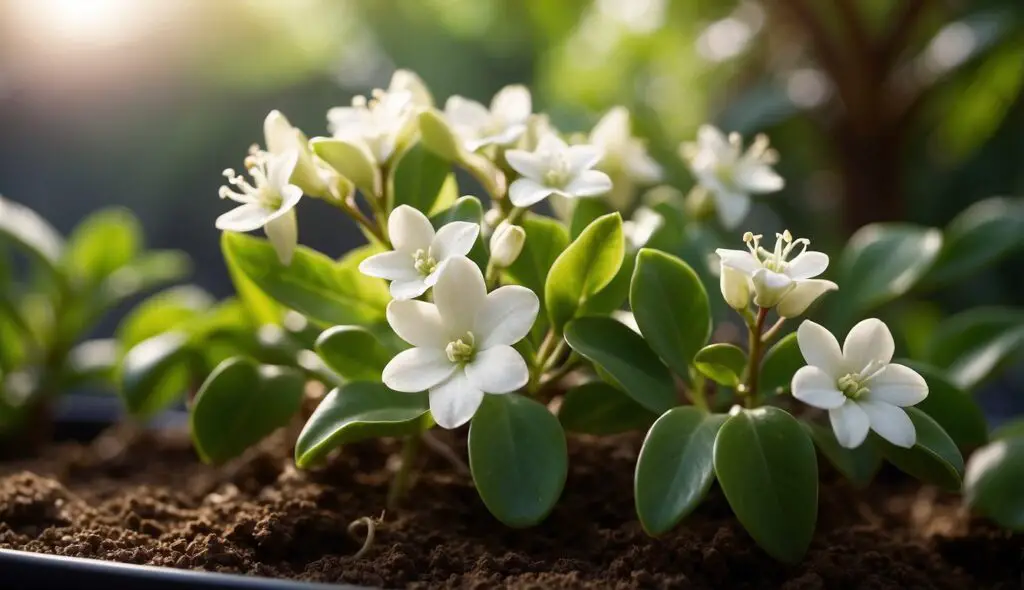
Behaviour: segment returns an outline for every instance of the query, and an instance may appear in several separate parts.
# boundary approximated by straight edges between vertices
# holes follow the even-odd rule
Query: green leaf
[[[594,198],[583,198],[579,199],[574,199],[575,204],[573,210],[570,222],[569,237],[574,240],[582,233],[584,229],[597,219],[613,212],[610,208],[602,199]]]
[[[66,391],[86,384],[108,386],[116,383],[116,376],[118,365],[120,361],[120,353],[117,341],[110,339],[104,338],[83,341],[72,348],[67,357],[66,363],[61,376],[61,389]]]
[[[807,364],[804,359],[799,349],[796,332],[782,338],[766,352],[762,363],[760,381],[760,388],[763,393],[770,394],[782,394],[790,389],[792,378],[796,371]]]
[[[1004,424],[992,431],[990,438],[992,440],[1015,437],[1024,437],[1024,418],[1019,418],[1021,419],[1012,420]]]
[[[818,499],[818,479],[817,462],[813,443],[798,421],[783,410],[771,406],[749,410],[743,410],[732,416],[722,425],[714,444],[714,467],[721,487],[734,513],[759,546],[776,559],[793,565],[801,560],[810,544],[815,529]]]
[[[727,416],[707,414],[693,407],[677,407],[659,417],[647,434],[637,461],[634,486],[636,510],[644,530],[651,535],[659,535],[672,529],[701,502],[709,490],[714,478],[713,455],[716,437]]]
[[[469,461],[473,479],[482,500],[492,514],[505,525],[517,528],[532,526],[540,522],[548,515],[561,494],[567,477],[568,463],[565,435],[557,419],[542,404],[517,394],[487,395],[471,422],[468,443]]]
[[[565,328],[565,339],[574,350],[606,371],[633,400],[652,412],[662,413],[676,405],[677,398],[675,385],[671,374],[639,334],[614,319],[602,317],[584,317],[571,321]]]
[[[884,457],[891,463],[902,471],[926,483],[931,483],[949,491],[959,490],[961,486],[964,462],[956,444],[935,420],[916,408],[910,407],[905,409],[916,429],[916,445],[909,449],[898,447],[876,436]]]
[[[448,208],[433,215],[430,220],[434,228],[438,229],[451,222],[460,221],[481,224],[483,220],[483,207],[479,199],[473,196],[463,196],[457,200]],[[473,260],[484,272],[488,261],[488,257],[482,237],[478,237],[467,257]]]
[[[366,145],[361,142],[335,138],[317,137],[310,142],[311,149],[330,166],[354,184],[370,199],[382,194],[380,173],[372,154]]]
[[[551,324],[559,333],[568,321],[575,317],[591,297],[608,285],[615,277],[622,263],[624,252],[624,242],[621,217],[615,213],[600,218],[587,227],[576,240],[571,243],[553,263],[545,283],[544,298]]]
[[[1024,436],[998,440],[978,450],[968,461],[964,482],[965,502],[974,510],[994,520],[1002,527],[1014,530],[1024,530],[1024,447]]]
[[[0,241],[11,243],[20,249],[55,276],[60,276],[59,265],[64,249],[64,242],[59,233],[44,219],[28,207],[4,198],[0,196]]]
[[[973,204],[953,219],[945,229],[942,249],[936,262],[924,280],[930,285],[948,284],[968,277],[1024,245],[1024,203],[1021,199],[997,198],[983,200]]]
[[[285,426],[300,408],[305,388],[305,379],[299,371],[290,368],[257,364],[249,359],[236,357],[224,361],[206,379],[195,398],[191,413],[191,429],[193,441],[200,458],[207,463],[219,463],[235,457],[279,428]]]
[[[840,257],[837,283],[842,286],[832,301],[833,307],[844,317],[854,317],[905,294],[916,285],[936,260],[942,246],[942,234],[938,229],[921,227],[905,224],[871,224],[861,228],[852,236]]]
[[[227,254],[227,242],[232,233],[224,232],[221,237],[221,247],[224,260],[236,292],[247,313],[256,325],[275,325],[281,323],[285,310],[282,305],[261,290],[242,270],[238,262]],[[338,263],[340,267],[345,268],[344,263]]]
[[[649,344],[677,375],[684,377],[689,376],[689,367],[696,354],[708,340],[711,330],[711,320],[707,294],[695,272],[684,262],[670,255],[654,250],[644,248],[639,252],[630,290],[630,303],[640,330]]]
[[[213,297],[199,287],[188,285],[166,290],[150,297],[131,310],[118,327],[117,338],[124,350],[130,349],[141,342],[165,332],[182,327],[188,321],[198,317],[213,305]]]
[[[940,370],[927,364],[905,360],[898,361],[914,369],[926,380],[929,389],[928,396],[915,407],[935,420],[949,435],[960,449],[973,449],[988,442],[988,429],[984,413],[972,397],[952,383]]]
[[[351,382],[331,391],[318,406],[305,425],[296,442],[295,459],[298,467],[306,468],[320,461],[332,450],[342,445],[372,438],[387,437],[400,437],[418,434],[429,429],[434,424],[428,409],[427,395],[423,393],[412,394],[395,392],[378,382]]]
[[[346,324],[367,325],[382,322],[387,302],[379,288],[379,283],[369,280],[358,272],[341,267],[323,254],[302,246],[297,247],[291,264],[287,266],[281,264],[268,241],[241,234],[226,232],[223,238],[224,253],[241,272],[265,293],[284,305],[316,321],[331,325]]]
[[[732,344],[713,344],[700,349],[694,358],[694,365],[700,373],[720,384],[730,387],[736,387],[741,381],[747,360],[746,354],[743,350]]]
[[[615,276],[609,284],[588,299],[581,310],[579,315],[607,315],[622,308],[629,295],[631,279],[635,266],[635,259],[627,256],[623,260],[621,265]]]
[[[394,170],[392,179],[394,199],[391,208],[406,204],[428,215],[447,208],[453,204],[458,196],[458,188],[449,162],[425,148],[420,142],[407,149],[398,161]]]
[[[348,381],[380,381],[383,369],[394,355],[381,344],[374,335],[365,329],[357,326],[337,326],[324,331],[315,342],[315,350],[324,362],[341,377]]]
[[[63,265],[69,276],[89,284],[97,284],[117,270],[125,266],[138,256],[142,247],[142,230],[137,219],[127,209],[105,209],[91,215],[78,225],[68,239],[63,259]]]
[[[184,252],[176,250],[155,250],[142,253],[130,262],[110,274],[101,284],[102,296],[105,304],[110,305],[145,292],[179,281],[188,275],[192,269],[191,259]]]
[[[857,487],[866,487],[874,477],[882,463],[882,458],[873,444],[867,442],[854,449],[847,449],[839,444],[831,428],[814,423],[804,421],[802,424],[823,456],[831,463],[836,470]]]
[[[173,404],[183,395],[189,384],[188,362],[193,354],[188,345],[188,336],[181,332],[173,331],[164,333],[146,340],[133,347],[125,354],[120,371],[120,391],[128,410],[132,415],[145,418],[149,417]]]
[[[506,270],[506,274],[515,283],[529,288],[539,296],[543,307],[544,288],[549,271],[557,258],[568,247],[569,239],[565,227],[554,219],[528,213],[520,222],[526,233],[527,238],[519,257]]]
[[[601,436],[614,434],[648,427],[656,419],[657,415],[644,408],[622,391],[609,384],[599,381],[594,381],[583,384],[571,389],[566,393],[558,412],[559,420],[566,431]]]
[[[1024,312],[1015,308],[979,308],[966,311],[949,318],[940,325],[933,336],[927,360],[933,365],[943,368],[952,382],[965,390],[972,390],[1019,357],[1024,349]]]

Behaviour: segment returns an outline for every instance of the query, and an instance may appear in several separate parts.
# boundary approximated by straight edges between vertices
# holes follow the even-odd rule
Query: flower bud
[[[755,271],[751,277],[754,288],[754,300],[756,305],[763,308],[773,308],[795,287],[794,281],[785,274],[774,272],[763,268]]]
[[[264,133],[267,151],[276,154],[280,154],[293,149],[298,151],[299,157],[290,179],[291,183],[300,187],[305,194],[316,197],[325,197],[328,192],[328,185],[324,176],[317,167],[307,142],[306,136],[298,129],[292,126],[286,117],[279,110],[273,110],[266,117],[264,123]]]
[[[744,310],[749,306],[750,300],[750,287],[748,278],[743,272],[723,264],[721,267],[720,282],[720,286],[723,297],[728,305],[732,308],[738,310]]]
[[[380,171],[372,153],[363,141],[356,139],[345,139],[321,137],[316,137],[310,143],[312,149],[319,158],[339,174],[349,180],[368,195],[377,196],[382,194],[382,180]]]
[[[519,256],[523,248],[526,237],[525,230],[520,226],[510,224],[503,221],[494,231],[490,239],[491,263],[498,268],[505,268],[511,265]]]

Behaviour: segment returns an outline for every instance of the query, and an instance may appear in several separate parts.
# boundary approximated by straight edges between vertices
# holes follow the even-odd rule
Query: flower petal
[[[712,195],[715,201],[717,214],[722,225],[727,229],[732,229],[739,225],[747,215],[751,204],[749,196],[747,194],[726,190],[713,190]]]
[[[809,405],[822,409],[835,409],[844,404],[847,399],[845,395],[837,389],[835,380],[828,374],[815,366],[804,366],[794,374],[791,385],[793,396],[797,399]]]
[[[838,286],[830,281],[814,279],[796,281],[796,286],[786,294],[778,304],[776,310],[780,317],[790,318],[798,316],[802,313],[825,292],[837,290]]]
[[[465,371],[459,369],[446,381],[430,389],[429,394],[429,406],[435,422],[443,428],[454,429],[468,422],[476,412],[483,400],[484,392],[470,383]]]
[[[548,170],[548,163],[546,159],[542,154],[521,150],[506,150],[505,155],[506,161],[513,169],[524,177],[534,179],[540,179],[545,175]]]
[[[747,275],[751,275],[756,271],[762,267],[761,263],[747,250],[724,249],[720,248],[715,250],[720,259],[722,264],[742,272]]]
[[[807,363],[820,369],[827,374],[835,381],[847,373],[846,365],[837,340],[826,328],[810,320],[805,320],[799,326],[797,332],[798,345],[802,355]]]
[[[388,219],[388,230],[390,238],[395,250],[411,254],[419,249],[428,249],[436,235],[428,218],[422,212],[408,205],[400,205],[393,210]]]
[[[742,160],[737,164],[733,179],[737,185],[752,193],[764,193],[775,192],[782,189],[785,185],[783,178],[767,165],[756,162],[746,162]]]
[[[490,114],[486,107],[478,102],[453,94],[445,103],[444,115],[450,124],[457,127],[467,127],[475,132],[487,125],[490,119]]]
[[[865,440],[869,430],[870,423],[867,415],[857,403],[847,400],[842,406],[829,410],[830,421],[837,440],[841,446],[852,449],[860,446]]]
[[[509,186],[509,198],[513,205],[524,208],[529,207],[541,201],[553,193],[555,191],[530,178],[524,177],[516,180]]]
[[[661,180],[663,173],[662,168],[658,162],[652,157],[641,147],[631,152],[627,157],[625,164],[627,172],[633,180],[645,184],[652,184]]]
[[[507,345],[499,345],[479,351],[471,362],[465,366],[465,372],[471,384],[487,393],[498,394],[507,393],[517,390],[526,385],[529,379],[529,372],[525,362],[519,352]]]
[[[520,123],[525,122],[532,112],[532,101],[530,91],[523,85],[516,84],[506,86],[499,91],[493,98],[491,102],[491,113],[509,123]]]
[[[446,344],[452,340],[451,335],[445,328],[438,310],[436,306],[427,302],[412,300],[395,300],[388,304],[386,312],[387,321],[396,334],[403,340],[416,347],[433,348],[444,351]]]
[[[556,133],[550,132],[541,137],[536,148],[535,153],[547,154],[554,153],[565,152],[569,147],[563,139]]]
[[[396,355],[384,368],[382,374],[382,380],[385,385],[396,391],[412,393],[427,390],[446,380],[459,367],[449,360],[444,350],[433,348],[425,348],[417,347],[405,350]]]
[[[627,108],[620,106],[616,106],[609,110],[598,122],[591,131],[589,138],[592,144],[604,147],[625,143],[631,138],[631,131],[630,115]]]
[[[604,150],[599,147],[592,145],[583,144],[570,146],[567,151],[567,158],[570,166],[570,170],[573,175],[578,175],[587,170],[591,169],[600,162],[604,155]]]
[[[916,405],[924,400],[929,392],[928,384],[923,377],[911,368],[898,364],[888,364],[882,371],[867,380],[866,385],[869,389],[866,399],[874,401],[879,401],[903,407]]]
[[[267,179],[269,184],[279,191],[288,185],[299,159],[299,154],[298,149],[293,148],[279,154],[270,154],[268,157],[267,168]]]
[[[397,300],[410,300],[420,296],[428,290],[430,286],[424,278],[417,277],[417,278],[405,280],[395,280],[390,283],[390,292],[392,297]]]
[[[865,400],[858,403],[869,419],[871,428],[883,438],[896,446],[907,448],[913,447],[916,441],[916,431],[912,421],[903,409],[894,405],[880,401]]]
[[[297,218],[293,209],[286,209],[283,214],[272,215],[270,219],[264,227],[264,231],[278,256],[279,261],[286,266],[291,263],[298,240]]]
[[[449,333],[460,335],[472,330],[476,318],[485,305],[487,294],[483,275],[475,263],[465,257],[456,257],[448,260],[434,287],[433,296],[441,317]]]
[[[443,226],[437,231],[430,248],[430,253],[438,262],[453,257],[467,255],[476,241],[480,231],[480,226],[475,223],[460,221],[454,221]]]
[[[795,282],[786,275],[769,270],[764,267],[755,271],[751,277],[754,288],[755,298],[755,304],[761,307],[775,307],[795,286]]]
[[[254,231],[264,226],[274,211],[269,209],[258,203],[249,203],[237,207],[219,216],[215,223],[216,228],[223,231],[244,232]]]
[[[475,319],[473,331],[478,340],[478,346],[483,349],[498,345],[512,345],[526,336],[532,327],[539,312],[539,298],[533,291],[525,287],[512,285],[501,287],[487,295],[485,304]]]
[[[843,349],[843,354],[849,368],[853,371],[861,371],[873,361],[880,363],[888,363],[892,358],[895,349],[895,345],[892,335],[885,323],[876,318],[868,318],[858,323],[851,329],[844,342]]]
[[[358,267],[360,272],[369,276],[393,281],[398,280],[407,281],[420,278],[420,273],[414,268],[414,260],[408,252],[390,251],[373,255],[363,260]]]
[[[789,262],[786,267],[786,274],[795,280],[808,279],[818,276],[827,269],[829,262],[829,258],[825,253],[810,251],[805,251]]]
[[[706,124],[699,127],[697,135],[697,140],[701,148],[711,150],[718,158],[722,159],[726,156],[730,156],[735,151],[729,144],[724,134],[718,129],[711,125]]]
[[[729,306],[738,310],[745,310],[749,306],[750,300],[750,281],[747,275],[741,271],[734,268],[723,263],[720,269],[720,287],[723,297]]]
[[[564,187],[563,192],[576,197],[588,197],[601,195],[606,193],[611,190],[613,185],[611,179],[606,173],[596,170],[584,170]]]

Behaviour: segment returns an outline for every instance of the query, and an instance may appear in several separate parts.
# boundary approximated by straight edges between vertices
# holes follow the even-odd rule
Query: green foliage
[[[569,236],[564,226],[553,219],[528,213],[520,222],[526,233],[527,237],[519,257],[505,271],[507,275],[514,283],[527,287],[536,293],[541,299],[542,308],[544,308],[544,298],[545,286],[549,272],[555,261],[569,244]]]
[[[36,263],[55,277],[62,276],[59,266],[65,247],[63,238],[47,221],[30,209],[13,201],[0,197],[0,241],[10,244],[29,256]]]
[[[698,351],[694,359],[694,366],[702,374],[720,384],[730,387],[735,387],[740,383],[747,361],[746,353],[735,345],[727,344],[711,344]]]
[[[117,338],[123,349],[127,350],[146,340],[171,330],[198,317],[213,305],[213,298],[206,292],[196,286],[183,286],[166,290],[150,297],[135,307],[121,322],[117,330]]]
[[[996,440],[975,453],[968,462],[964,481],[965,503],[974,510],[996,521],[1000,526],[1015,530],[1024,530],[1024,477],[1020,477],[1024,470],[1024,434]]]
[[[324,362],[342,378],[349,381],[379,381],[384,367],[394,355],[378,341],[372,333],[358,326],[336,326],[323,332],[317,340],[315,346],[316,351]]]
[[[136,218],[128,211],[121,209],[110,209],[94,213],[77,226],[69,238],[63,264],[66,273],[74,280],[90,283],[98,283],[136,258],[142,247],[142,230]]]
[[[552,265],[545,282],[544,299],[550,322],[557,332],[561,332],[566,323],[578,315],[590,298],[607,286],[615,277],[622,263],[624,252],[624,241],[621,217],[617,214],[609,214],[594,221],[561,253]]]
[[[558,417],[564,429],[569,432],[596,435],[609,435],[648,427],[658,416],[645,408],[619,389],[603,381],[592,381],[570,389],[565,395],[558,412]]]
[[[912,368],[924,377],[929,387],[928,396],[915,407],[929,416],[945,430],[960,449],[973,449],[986,443],[988,439],[986,419],[981,409],[972,397],[952,383],[939,369],[923,363],[906,361],[900,361]]]
[[[120,374],[120,392],[129,412],[139,417],[148,417],[165,408],[176,400],[189,385],[188,363],[194,359],[194,352],[188,345],[187,335],[177,331],[170,331],[150,338],[135,346],[127,352],[122,363]]]
[[[966,390],[973,390],[1019,356],[1024,347],[1024,312],[1014,308],[979,308],[966,311],[947,319],[939,326],[932,338],[927,360],[932,364],[945,370],[946,374],[953,383]]]
[[[392,209],[399,205],[406,204],[429,215],[448,208],[455,202],[458,195],[458,187],[451,169],[451,164],[427,149],[422,144],[418,143],[402,154],[395,167],[392,179],[394,203],[390,204]]]
[[[559,422],[543,405],[517,394],[485,396],[484,401],[471,422],[468,444],[471,473],[478,492],[490,512],[505,525],[518,528],[535,525],[546,517],[560,496],[567,476],[568,462],[565,435]]]
[[[819,451],[839,473],[856,486],[861,487],[866,487],[874,477],[882,463],[882,457],[870,440],[855,449],[847,449],[839,444],[832,429],[813,422],[803,421],[802,424],[810,436]]]
[[[885,459],[904,472],[924,482],[933,484],[950,491],[960,490],[964,468],[964,461],[955,443],[936,421],[920,410],[912,407],[905,409],[913,422],[916,432],[916,443],[910,450],[895,446],[879,437],[877,441]]]
[[[944,231],[943,247],[935,263],[923,280],[929,285],[944,285],[969,277],[981,269],[1024,246],[1024,204],[1023,200],[996,197],[979,201],[963,211],[947,225]]]
[[[793,375],[806,364],[798,345],[796,332],[784,337],[777,342],[765,353],[761,369],[760,389],[767,394],[780,394],[789,390],[791,385]]]

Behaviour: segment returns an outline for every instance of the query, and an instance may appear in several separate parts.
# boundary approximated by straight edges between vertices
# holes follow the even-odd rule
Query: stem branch
[[[400,464],[398,469],[391,481],[387,497],[387,505],[388,509],[394,509],[409,488],[414,464],[418,453],[421,440],[420,435],[411,435],[405,439],[400,456]]]
[[[753,325],[749,325],[749,355],[747,373],[747,383],[745,399],[745,407],[752,407],[758,396],[758,391],[760,372],[760,362],[764,343],[762,339],[762,333],[769,309],[760,307]]]

